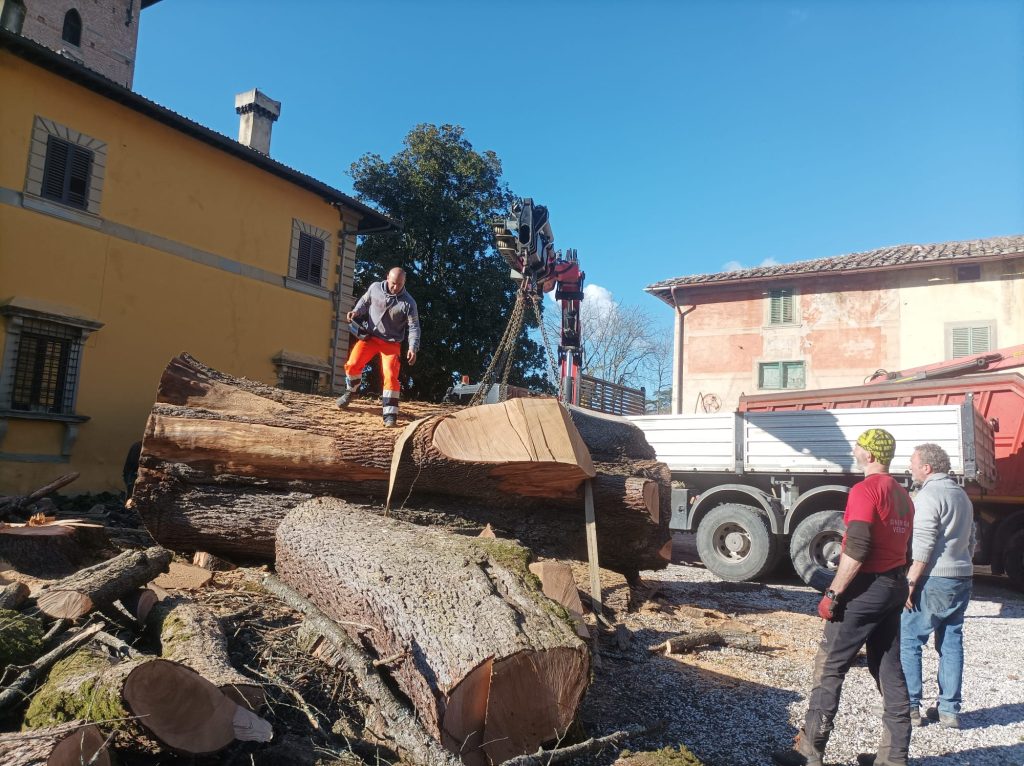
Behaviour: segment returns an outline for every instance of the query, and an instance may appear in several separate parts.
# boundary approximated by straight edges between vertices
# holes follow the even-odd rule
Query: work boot
[[[352,392],[346,391],[337,399],[336,404],[339,409],[346,409],[349,405],[351,401],[352,397]]]
[[[802,728],[794,739],[794,747],[787,750],[776,751],[771,754],[773,761],[780,766],[823,766],[824,753],[815,749],[811,743],[807,741]]]
[[[393,415],[384,415],[383,418],[383,425],[388,428],[395,427],[397,426],[397,416]]]
[[[959,717],[956,713],[944,713],[938,710],[937,707],[929,707],[925,714],[927,719],[938,722],[941,727],[951,729],[961,729]]]

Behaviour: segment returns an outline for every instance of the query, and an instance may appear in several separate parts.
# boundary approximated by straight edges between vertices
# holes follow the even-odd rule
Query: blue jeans
[[[923,582],[916,596],[916,608],[903,611],[901,622],[901,659],[912,708],[920,705],[922,694],[922,648],[931,634],[935,634],[935,648],[939,656],[938,679],[939,694],[937,707],[941,714],[959,714],[961,706],[963,655],[962,632],[965,612],[972,592],[972,577],[942,577],[928,576]]]

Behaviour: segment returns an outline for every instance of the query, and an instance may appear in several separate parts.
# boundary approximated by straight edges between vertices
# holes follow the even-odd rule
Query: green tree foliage
[[[518,283],[510,279],[508,266],[495,249],[489,220],[507,213],[513,196],[501,179],[501,163],[494,151],[476,152],[459,126],[422,124],[413,128],[404,139],[404,148],[387,161],[376,154],[366,154],[352,164],[350,172],[358,196],[402,223],[402,231],[366,236],[357,248],[356,287],[358,295],[376,280],[384,279],[390,266],[402,266],[408,273],[407,289],[417,302],[422,326],[421,351],[414,368],[403,362],[402,374],[403,396],[438,402],[457,375],[468,374],[475,382],[481,377],[503,333],[512,308]],[[523,329],[510,378],[511,384],[543,387],[544,349],[527,336],[527,325]]]

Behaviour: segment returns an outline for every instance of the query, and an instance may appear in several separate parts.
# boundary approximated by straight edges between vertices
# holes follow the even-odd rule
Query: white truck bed
[[[973,433],[973,423],[963,424],[965,409],[960,405],[889,407],[743,413],[643,416],[628,418],[642,430],[660,460],[675,472],[722,471],[741,473],[850,473],[856,470],[852,452],[854,442],[860,433],[871,427],[882,427],[896,438],[896,453],[890,472],[899,475],[909,470],[909,460],[915,446],[928,442],[938,444],[949,454],[953,473],[963,475],[965,470],[965,442]]]

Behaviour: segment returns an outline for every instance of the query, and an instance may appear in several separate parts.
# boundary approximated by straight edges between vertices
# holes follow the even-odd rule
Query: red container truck
[[[741,397],[738,410],[749,413],[825,409],[926,406],[962,404],[970,397],[978,414],[992,425],[994,433],[995,480],[989,488],[968,480],[964,486],[973,499],[980,540],[975,557],[975,564],[990,565],[993,573],[1008,575],[1018,589],[1024,590],[1024,375],[1010,370],[1024,367],[1024,349],[1024,345],[894,373],[878,371],[863,386],[801,391],[781,391],[776,393]]]

